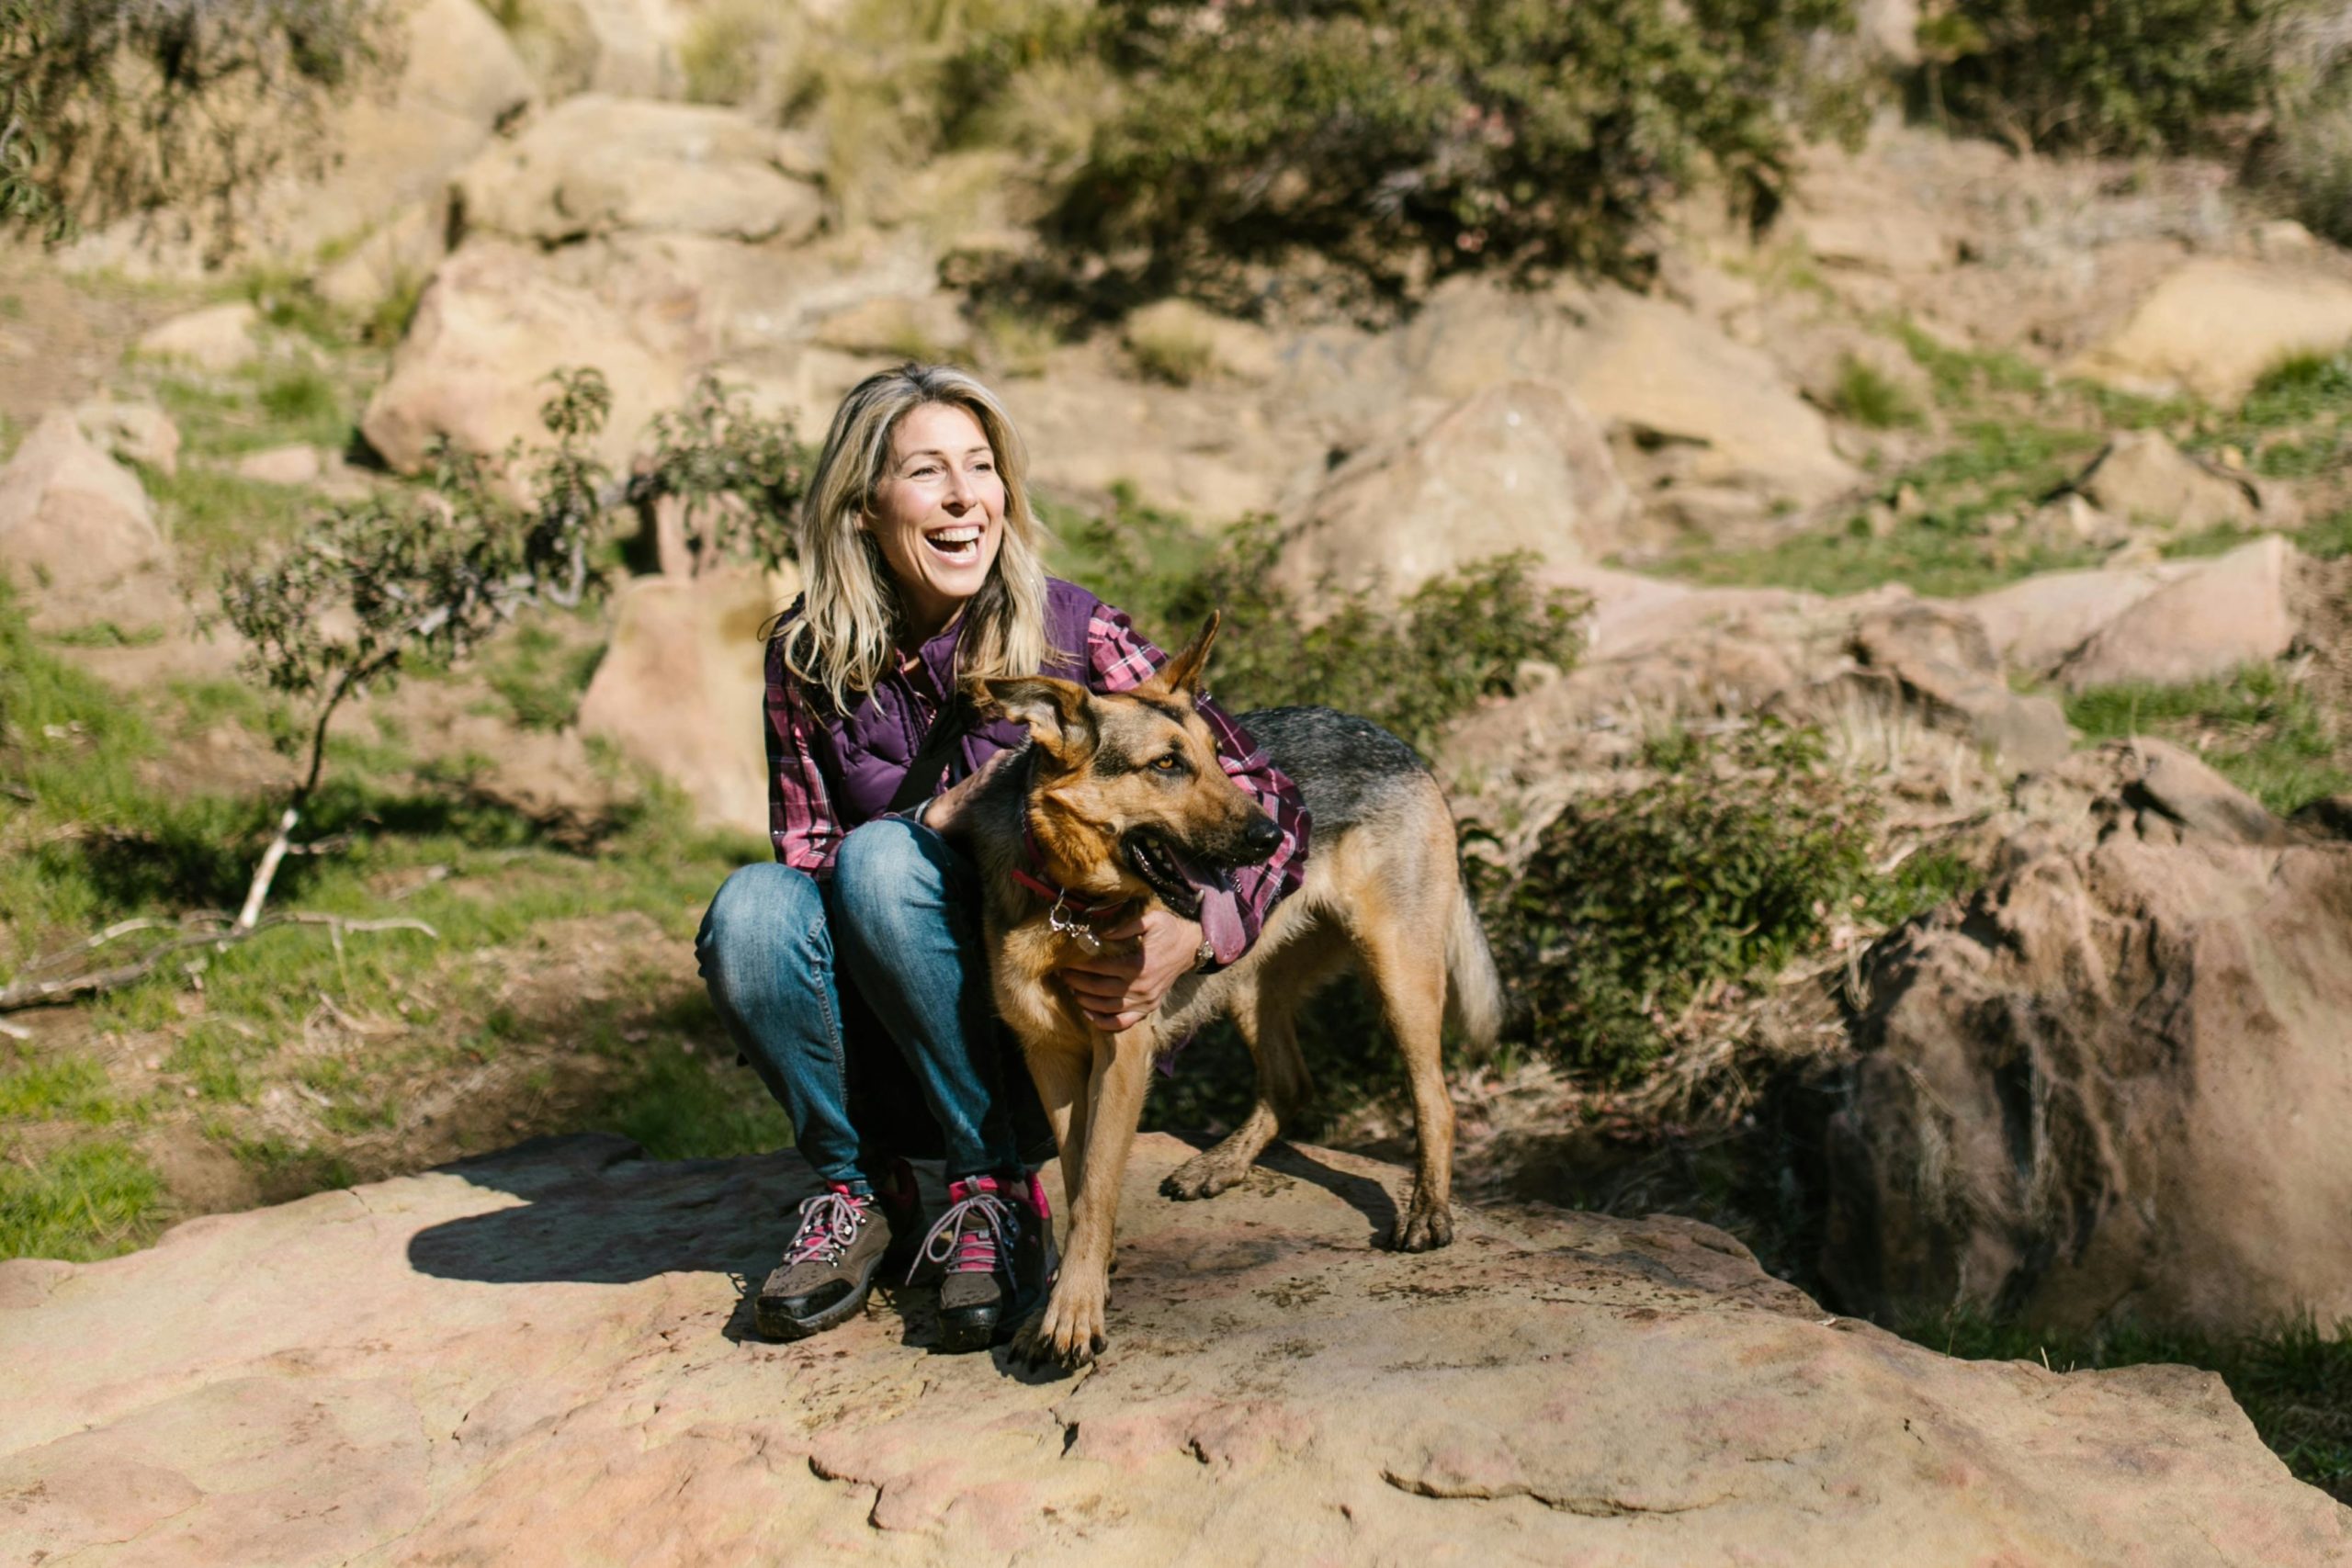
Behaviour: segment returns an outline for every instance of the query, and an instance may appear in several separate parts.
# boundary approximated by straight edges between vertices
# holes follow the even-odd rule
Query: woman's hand
[[[1101,934],[1106,942],[1138,939],[1137,952],[1118,955],[1102,954],[1071,962],[1058,971],[1091,1022],[1112,1033],[1131,1028],[1157,1008],[1177,978],[1194,968],[1204,936],[1201,925],[1152,903],[1137,917]]]
[[[1013,760],[1014,750],[1000,750],[990,756],[973,773],[928,801],[919,817],[922,824],[947,838],[959,836],[969,803],[985,784]]]

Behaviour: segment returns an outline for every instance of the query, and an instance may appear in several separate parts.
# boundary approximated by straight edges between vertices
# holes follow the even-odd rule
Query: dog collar
[[[1123,909],[1133,900],[1083,901],[1028,868],[1043,869],[1043,858],[1025,817],[1023,826],[1023,854],[1027,864],[1016,863],[1010,869],[1013,880],[1037,896],[1053,901],[1048,913],[1049,925],[1057,933],[1076,939],[1091,947],[1099,947],[1102,940],[1089,922],[1099,917]]]

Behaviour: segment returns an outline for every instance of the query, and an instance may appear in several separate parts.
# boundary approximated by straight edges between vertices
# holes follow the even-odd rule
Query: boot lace
[[[868,1218],[867,1206],[871,1200],[845,1192],[829,1190],[806,1199],[800,1206],[801,1220],[786,1257],[787,1266],[814,1261],[830,1264],[839,1261]]]
[[[1001,1256],[1009,1252],[1018,1237],[1022,1220],[1011,1203],[996,1193],[983,1190],[970,1193],[950,1206],[926,1234],[915,1267],[918,1270],[923,1262],[944,1264],[949,1274],[990,1273],[998,1269]]]

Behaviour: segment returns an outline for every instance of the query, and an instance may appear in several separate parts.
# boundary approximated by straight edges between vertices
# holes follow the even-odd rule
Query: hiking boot
[[[939,1296],[941,1328],[940,1350],[953,1354],[982,1349],[1004,1339],[1046,1299],[1057,1264],[1049,1212],[1043,1189],[1035,1176],[973,1177],[949,1184],[951,1205],[925,1236],[919,1260],[944,1264]]]
[[[767,1276],[754,1301],[755,1325],[763,1337],[773,1340],[797,1339],[837,1325],[862,1312],[877,1271],[906,1260],[923,1223],[910,1167],[898,1160],[888,1188],[860,1195],[838,1182],[801,1203],[801,1221],[780,1265]]]

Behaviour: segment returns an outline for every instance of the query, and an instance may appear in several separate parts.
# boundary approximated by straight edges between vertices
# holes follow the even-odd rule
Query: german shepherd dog
[[[1288,707],[1248,715],[1244,725],[1304,793],[1313,824],[1304,884],[1277,907],[1252,949],[1227,970],[1179,978],[1155,1013],[1114,1036],[1091,1025],[1055,972],[1144,898],[1197,919],[1202,884],[1269,857],[1281,840],[1272,821],[1225,775],[1208,727],[1193,708],[1219,621],[1216,616],[1148,682],[1114,696],[1046,676],[976,682],[975,702],[1027,724],[1033,743],[977,792],[967,818],[985,884],[984,919],[998,1010],[1018,1038],[1058,1144],[1070,1213],[1061,1268],[1048,1301],[1016,1334],[1015,1356],[1075,1368],[1103,1348],[1113,1237],[1123,1178],[1155,1057],[1219,1015],[1232,1016],[1256,1058],[1256,1104],[1237,1132],[1172,1172],[1161,1190],[1177,1199],[1209,1198],[1238,1183],[1309,1089],[1293,1024],[1295,1008],[1317,985],[1353,960],[1372,980],[1408,1068],[1419,1137],[1415,1189],[1394,1225],[1393,1245],[1409,1252],[1448,1245],[1454,1117],[1442,1073],[1441,1032],[1448,1003],[1473,1044],[1491,1044],[1501,1016],[1501,993],[1487,942],[1461,884],[1453,819],[1439,785],[1408,746],[1370,722],[1325,708]]]

